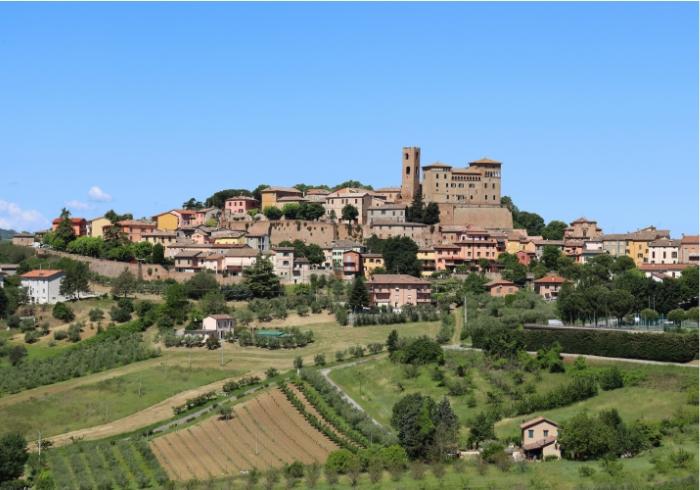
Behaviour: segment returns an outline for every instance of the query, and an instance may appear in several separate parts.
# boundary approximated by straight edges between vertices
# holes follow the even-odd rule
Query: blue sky
[[[423,165],[438,160],[459,166],[486,155],[503,161],[503,193],[511,196],[520,208],[540,213],[544,218],[570,221],[582,215],[597,219],[606,232],[621,232],[652,224],[671,229],[674,236],[698,231],[698,3],[287,4],[0,4],[0,226],[40,230],[68,202],[74,214],[93,218],[109,208],[142,216],[175,207],[191,196],[202,199],[223,188],[253,187],[258,184],[335,183],[352,178],[380,187],[400,184],[401,146],[421,146]]]

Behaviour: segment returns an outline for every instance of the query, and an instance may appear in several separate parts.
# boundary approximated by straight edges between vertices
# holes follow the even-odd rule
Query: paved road
[[[604,361],[624,362],[642,364],[676,366],[690,368],[696,368],[700,367],[699,364],[668,362],[648,360],[613,357],[606,357],[593,355],[561,353],[562,357],[567,358],[573,358],[582,357],[586,359]],[[444,350],[481,351],[479,348],[468,347],[455,344],[442,346]],[[536,354],[536,352],[528,352],[531,354]]]
[[[383,427],[384,426],[368,414],[362,406],[351,397],[338,385],[330,378],[329,374],[332,370],[349,367],[364,363],[377,358],[376,357],[372,357],[374,358],[358,360],[343,364],[327,368],[321,369],[320,372],[327,382],[328,382],[337,389],[342,397],[355,408],[364,413],[371,419],[373,423],[379,427]]]

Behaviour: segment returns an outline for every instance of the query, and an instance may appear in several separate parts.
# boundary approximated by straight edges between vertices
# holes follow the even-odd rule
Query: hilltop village
[[[112,210],[91,220],[62,211],[48,230],[0,240],[0,479],[0,488],[99,489],[466,488],[527,488],[576,490],[584,488],[697,489],[699,236],[671,237],[669,231],[651,226],[623,234],[606,234],[594,218],[545,222],[538,214],[519,209],[502,191],[503,164],[486,156],[460,167],[438,162],[421,166],[421,149],[409,146],[400,152],[400,187],[376,189],[353,180],[333,187],[303,185],[220,190],[202,202],[194,198],[144,220]]]
[[[186,280],[188,275],[200,271],[212,271],[223,284],[235,283],[261,256],[270,260],[282,284],[308,284],[312,275],[327,275],[349,280],[361,275],[372,282],[373,277],[397,272],[388,269],[380,246],[386,239],[407,238],[415,245],[420,278],[479,270],[489,273],[491,291],[497,296],[522,287],[532,287],[545,298],[553,299],[566,279],[534,265],[541,262],[546,249],[555,250],[575,264],[583,264],[600,255],[628,256],[645,275],[659,281],[666,277],[679,277],[682,270],[698,262],[698,236],[671,237],[668,231],[652,226],[624,234],[605,234],[594,219],[580,218],[568,224],[556,221],[546,226],[538,215],[531,223],[513,223],[518,211],[508,197],[502,197],[502,163],[486,157],[469,162],[465,168],[437,162],[421,166],[421,149],[407,146],[401,153],[401,186],[375,189],[356,182],[336,188],[300,186],[288,187],[263,185],[252,191],[221,191],[211,196],[208,207],[192,198],[179,208],[164,211],[148,219],[134,220],[131,214],[114,213],[90,219],[65,214],[54,219],[51,231],[15,234],[12,243],[29,246],[44,246],[59,251],[126,262],[139,278]],[[528,272],[504,272],[504,257],[514,257]],[[94,271],[114,276],[114,264],[91,262]],[[56,239],[57,232],[62,225],[68,237]],[[108,243],[127,243],[135,246],[107,247]],[[415,281],[405,277],[390,278],[394,281]],[[153,260],[154,248],[159,258]]]

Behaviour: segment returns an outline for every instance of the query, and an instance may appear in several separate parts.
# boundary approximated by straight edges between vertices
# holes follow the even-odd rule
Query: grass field
[[[588,365],[595,367],[617,365],[623,372],[630,373],[641,379],[637,385],[607,392],[602,391],[595,397],[570,406],[516,417],[498,422],[496,428],[498,436],[518,435],[518,425],[523,421],[538,415],[548,416],[559,422],[583,409],[598,410],[617,408],[624,419],[631,420],[642,418],[656,420],[671,417],[676,409],[686,404],[688,386],[698,386],[698,371],[691,368],[608,362],[603,361]],[[434,366],[424,366],[419,369],[419,375],[414,378],[407,377],[402,366],[385,359],[381,359],[356,366],[333,370],[329,376],[382,424],[389,425],[393,405],[405,395],[418,392],[428,395],[437,400],[448,394],[448,389],[431,378]],[[455,412],[463,425],[462,435],[466,436],[469,420],[477,413],[486,409],[488,393],[498,391],[488,376],[499,376],[508,380],[502,371],[487,369],[484,364],[482,354],[475,352],[452,352],[446,352],[446,366],[444,370],[449,380],[455,378],[450,366],[465,363],[472,366],[470,370],[476,406],[470,407],[467,401],[468,395],[448,397]],[[552,373],[541,371],[534,374],[525,372],[524,384],[534,384],[535,391],[541,393],[567,382],[570,378],[570,373]]]
[[[185,367],[161,365],[148,367],[139,371],[81,386],[62,392],[33,397],[18,403],[0,406],[1,432],[8,430],[18,430],[30,437],[34,437],[40,429],[44,437],[105,423],[128,415],[161,401],[179,392],[225,378],[241,374],[241,371],[230,369],[189,369]]]

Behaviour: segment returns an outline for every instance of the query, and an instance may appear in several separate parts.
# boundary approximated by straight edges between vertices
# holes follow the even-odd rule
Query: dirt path
[[[50,439],[56,447],[68,444],[74,439],[95,440],[137,430],[157,422],[171,418],[173,415],[172,406],[184,404],[186,400],[210,391],[220,390],[227,381],[242,377],[237,376],[185,391],[140,411],[117,420],[105,424],[77,430],[55,436]],[[255,376],[264,377],[264,372],[248,372],[244,376]]]
[[[578,357],[583,357],[584,359],[596,361],[622,362],[653,365],[675,366],[689,368],[699,368],[700,366],[696,361],[692,361],[689,363],[682,363],[658,361],[639,359],[612,357],[606,357],[593,355],[561,353],[562,358],[574,359]],[[451,344],[443,346],[443,349],[448,350],[469,351],[481,351],[481,349],[472,347],[466,347],[459,345]],[[533,355],[538,354],[535,352],[528,352]]]
[[[375,419],[370,416],[361,405],[357,402],[337,384],[331,379],[329,375],[332,370],[350,367],[380,358],[381,356],[378,356],[368,359],[359,360],[327,368],[321,369],[320,372],[327,382],[336,388],[344,399],[354,407],[365,414],[371,419],[373,423],[379,427],[383,427],[383,425]]]

